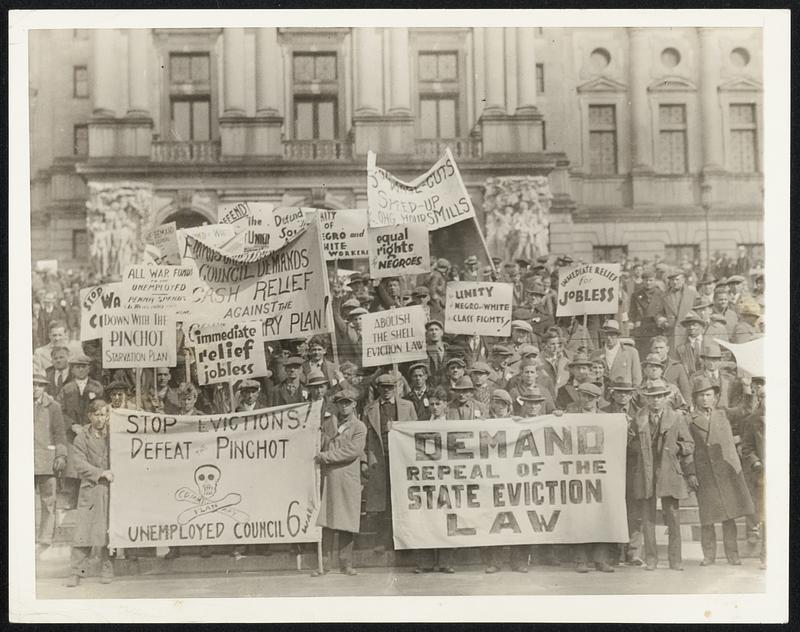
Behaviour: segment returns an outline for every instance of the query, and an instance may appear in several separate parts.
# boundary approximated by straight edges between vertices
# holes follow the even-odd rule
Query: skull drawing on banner
[[[218,483],[220,479],[220,470],[217,466],[209,465],[200,465],[195,471],[194,479],[199,493],[203,500],[203,504],[211,502],[216,494]]]

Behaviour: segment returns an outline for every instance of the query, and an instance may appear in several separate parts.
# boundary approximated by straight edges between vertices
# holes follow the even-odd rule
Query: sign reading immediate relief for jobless
[[[112,547],[139,547],[255,543],[319,542],[320,530],[316,523],[319,506],[319,474],[313,458],[319,451],[321,400],[251,412],[195,416],[167,415],[120,409],[113,410],[110,422],[110,457],[114,473],[114,491],[111,495],[109,514],[109,540]]]
[[[157,311],[129,310],[121,308],[105,311],[102,341],[102,368],[107,369],[147,367],[176,367],[176,315],[169,311]]]
[[[199,385],[223,382],[230,382],[267,375],[267,371],[262,332],[262,325],[260,321],[231,323],[212,323],[190,324],[187,328],[187,345],[193,345]]]
[[[412,224],[403,226],[388,226],[368,229],[370,273],[372,277],[377,279],[381,278],[424,273],[430,271],[429,236],[427,227],[422,224]]]
[[[521,420],[503,419],[394,422],[389,434],[390,468],[394,541],[397,549],[464,547],[501,545],[603,542],[628,542],[625,490],[625,461],[627,422],[623,414],[566,414],[560,417],[546,416]]]
[[[426,359],[425,324],[426,322],[424,308],[420,305],[365,314],[362,317],[362,365],[366,367],[386,365]]]
[[[559,268],[557,316],[571,316],[587,314],[612,314],[618,311],[619,291],[620,264],[604,263],[594,263],[565,268]]]
[[[507,283],[473,282],[464,281],[462,282],[449,282],[446,287],[445,332],[456,334],[500,336],[510,336],[513,295],[513,286]]]

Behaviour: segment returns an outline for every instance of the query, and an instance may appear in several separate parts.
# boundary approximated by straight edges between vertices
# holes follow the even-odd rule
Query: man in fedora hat
[[[700,375],[704,375],[713,383],[718,387],[718,399],[716,403],[717,408],[724,410],[728,408],[730,404],[730,397],[733,384],[732,379],[719,369],[722,362],[722,354],[719,345],[714,341],[708,338],[703,341],[701,352],[701,358],[702,370],[691,377],[694,379]]]
[[[389,482],[389,461],[388,434],[392,423],[398,421],[417,421],[416,411],[412,403],[396,397],[396,389],[397,377],[391,373],[384,373],[376,378],[375,383],[379,392],[378,398],[365,407],[364,413],[367,423],[366,466],[363,472],[368,481],[366,488],[366,512],[376,514],[381,526],[381,536],[386,550],[391,550],[393,546],[391,514],[391,502]]]
[[[464,261],[463,267],[464,269],[462,280],[475,282],[480,281],[479,261],[477,255],[469,255]]]
[[[726,325],[725,325],[728,335],[732,334],[735,327],[738,322],[739,318],[730,299],[730,294],[727,285],[721,284],[715,287],[713,295],[712,318],[716,314],[724,316]]]
[[[710,303],[713,303],[713,294],[716,281],[713,275],[706,271],[698,280],[696,284],[696,288],[698,292],[699,297]]]
[[[535,387],[541,391],[544,398],[543,413],[547,413],[551,412],[556,408],[553,394],[555,390],[554,386],[546,374],[542,370],[534,355],[526,357],[520,364],[519,373],[511,378],[508,382],[506,389],[515,400],[518,400],[521,392]]]
[[[463,358],[456,356],[448,359],[445,366],[446,377],[443,381],[442,385],[448,392],[452,390],[461,378],[465,376],[467,365]]]
[[[675,348],[675,355],[684,367],[687,375],[691,375],[702,368],[701,359],[701,354],[702,350],[704,322],[695,312],[689,311],[681,321],[680,324],[685,329],[687,336],[685,342]]]
[[[684,413],[669,408],[667,401],[670,391],[663,380],[647,381],[641,391],[648,405],[637,413],[628,438],[628,468],[630,472],[632,497],[636,504],[643,528],[646,570],[655,570],[658,559],[657,545],[655,536],[656,502],[660,497],[663,517],[668,529],[668,554],[670,569],[683,570],[681,547],[679,501],[688,498],[689,490],[697,488],[693,457],[694,442],[688,429]]]
[[[641,358],[648,353],[651,338],[661,333],[666,325],[666,312],[664,304],[664,292],[656,284],[654,269],[648,268],[643,271],[643,286],[634,292],[630,300],[629,317],[633,325],[632,335],[637,342],[637,349]]]
[[[668,274],[669,288],[664,297],[664,304],[667,321],[667,329],[666,334],[672,336],[671,347],[675,348],[684,342],[686,337],[686,332],[681,322],[690,310],[697,297],[696,290],[686,285],[685,271],[679,269],[674,269]]]
[[[650,353],[642,363],[642,367],[644,375],[644,382],[664,379],[664,363],[656,353]],[[664,380],[670,393],[667,398],[667,403],[671,409],[688,411],[691,400],[691,392],[687,391],[688,397],[684,397],[683,393],[677,385],[669,381]],[[634,403],[637,409],[646,406],[646,398],[641,392],[637,392],[634,397]],[[682,366],[678,365],[684,376],[686,376]],[[686,380],[688,384],[688,378]]]
[[[635,348],[629,346],[625,346],[620,343],[620,332],[619,323],[612,319],[606,321],[602,327],[602,331],[605,336],[605,342],[603,350],[604,373],[607,379],[613,381],[626,381],[636,385],[641,384],[642,376],[639,356]]]
[[[304,360],[298,356],[292,356],[285,361],[284,366],[286,373],[286,379],[276,387],[272,392],[272,397],[271,406],[278,406],[290,404],[302,403],[308,399],[308,390],[302,383],[300,377]]]
[[[763,336],[763,332],[759,328],[757,324],[761,315],[761,308],[756,302],[748,297],[740,302],[738,310],[739,320],[734,328],[730,339],[732,343],[739,344],[749,342]]]
[[[715,563],[717,546],[715,530],[715,523],[721,522],[725,555],[730,565],[741,565],[738,551],[736,517],[753,514],[754,508],[746,483],[730,424],[724,411],[716,407],[720,388],[705,375],[698,375],[693,382],[694,410],[691,414],[689,428],[695,444],[694,460],[698,483],[697,496],[701,526],[701,541],[704,558],[700,565],[707,566]]]
[[[488,417],[488,407],[480,402],[475,401],[473,397],[474,391],[474,384],[469,376],[464,375],[457,380],[455,384],[450,387],[450,391],[453,398],[448,405],[446,415],[448,419],[461,420],[465,420],[484,419]]]
[[[670,354],[669,342],[667,336],[656,336],[652,341],[650,348],[650,354],[654,354],[661,362],[661,377],[669,384],[675,385],[679,391],[682,399],[687,405],[691,402],[691,389],[687,372],[682,363],[672,358]],[[651,375],[648,379],[657,379]]]
[[[583,350],[575,354],[574,358],[569,362],[568,366],[571,376],[571,380],[560,388],[559,387],[555,405],[558,409],[565,410],[571,403],[580,404],[581,400],[578,390],[578,386],[583,383],[591,381],[592,376],[591,374],[593,363],[588,354]]]

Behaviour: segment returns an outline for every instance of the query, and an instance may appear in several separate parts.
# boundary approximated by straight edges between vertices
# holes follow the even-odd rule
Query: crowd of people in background
[[[764,540],[763,498],[765,379],[739,372],[734,356],[716,340],[742,344],[764,335],[764,268],[740,251],[734,258],[717,252],[705,268],[687,258],[675,267],[660,260],[623,259],[618,308],[614,314],[562,318],[555,313],[559,268],[581,263],[566,255],[494,262],[482,267],[474,254],[456,266],[445,258],[432,259],[432,272],[415,278],[386,278],[378,282],[359,272],[331,280],[333,314],[332,335],[265,342],[269,375],[227,384],[200,385],[180,328],[177,367],[144,369],[138,381],[133,370],[103,370],[100,339],[80,342],[80,288],[117,279],[99,279],[83,271],[33,272],[33,363],[36,491],[40,501],[37,554],[51,546],[58,513],[70,508],[79,509],[71,585],[79,580],[91,546],[104,548],[108,540],[105,525],[113,465],[108,463],[108,407],[140,409],[182,415],[217,414],[324,399],[320,464],[325,475],[321,519],[324,550],[332,558],[332,533],[337,532],[339,562],[343,571],[353,575],[352,543],[366,516],[388,550],[393,547],[388,464],[388,433],[394,423],[412,420],[522,418],[566,412],[623,413],[629,420],[626,489],[630,542],[622,548],[607,543],[512,547],[508,556],[512,570],[526,573],[530,563],[557,564],[572,560],[578,572],[612,572],[619,563],[655,570],[658,560],[655,537],[657,498],[669,531],[668,561],[671,569],[683,569],[678,507],[692,492],[697,495],[702,526],[703,565],[716,563],[715,523],[721,523],[727,562],[740,565],[734,520],[746,515],[749,541]],[[449,335],[445,330],[446,286],[452,280],[493,280],[512,284],[514,301],[510,337]],[[362,367],[362,315],[408,305],[423,305],[427,318],[427,360],[394,366]],[[455,572],[452,550],[419,551],[417,571]],[[497,572],[504,564],[503,547],[488,547],[481,552],[487,574]],[[102,561],[103,579],[110,581],[112,567],[107,552]],[[225,547],[202,547],[201,555],[211,555]],[[249,554],[247,548],[224,552],[238,557]],[[343,467],[359,476],[342,475]]]

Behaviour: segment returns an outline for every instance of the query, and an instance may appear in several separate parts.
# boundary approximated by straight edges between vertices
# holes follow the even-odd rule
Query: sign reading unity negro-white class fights
[[[123,303],[130,309],[169,310],[179,314],[186,313],[189,300],[195,290],[196,282],[194,266],[171,266],[132,265],[124,269],[122,277]]]
[[[261,321],[254,321],[227,323],[193,323],[186,327],[186,344],[194,348],[194,359],[196,363],[198,380],[200,385],[223,382],[230,382],[267,375],[267,369],[263,341]]]
[[[559,268],[557,316],[570,316],[588,314],[612,314],[618,310],[619,300],[619,290],[620,264],[600,263],[595,263],[569,267]]]
[[[622,414],[567,414],[517,421],[511,419],[395,422],[389,434],[390,465],[394,542],[397,549],[465,547],[501,545],[597,542],[628,542],[625,496],[625,460],[627,421]]]
[[[429,234],[425,225],[417,224],[412,224],[404,226],[389,226],[368,229],[370,276],[377,279],[412,274],[419,274],[430,271]]]
[[[106,311],[123,307],[122,296],[122,282],[117,282],[83,288],[79,292],[81,312],[80,341],[86,341],[102,338]]]
[[[425,330],[425,312],[421,305],[414,306],[365,314],[362,317],[362,365],[366,367],[421,360],[426,359]]]
[[[418,223],[427,225],[429,230],[445,227],[475,216],[475,209],[464,185],[455,161],[448,147],[444,156],[425,173],[411,182],[404,182],[385,170],[376,166],[376,156],[371,150],[368,154],[368,171],[367,186],[369,213],[369,223],[370,227]]]
[[[448,282],[446,290],[446,319],[444,325],[445,332],[455,334],[501,336],[509,336],[513,301],[513,286],[507,283],[473,282],[463,281],[461,282]]]
[[[120,309],[106,310],[104,317],[102,343],[102,368],[107,369],[147,367],[174,367],[176,363],[176,315],[169,311],[153,311]]]
[[[164,265],[180,265],[180,254],[178,248],[178,244],[176,226],[176,222],[169,222],[153,229],[151,241],[154,252],[153,263]]]
[[[367,258],[368,254],[367,226],[368,222],[367,209],[342,209],[340,210],[320,210],[320,220],[326,260],[331,261],[344,259]]]
[[[262,251],[275,251],[285,246],[304,229],[306,221],[306,211],[313,210],[296,207],[277,207],[267,202],[243,201],[221,205],[218,210],[220,224],[232,225],[237,236],[219,249],[228,254],[243,254]]]
[[[221,544],[311,542],[319,540],[320,534],[316,522],[319,505],[319,474],[313,460],[318,451],[321,401],[243,413],[195,416],[174,416],[119,409],[112,411],[110,431],[110,459],[115,476],[110,502],[109,540],[112,547],[144,547]]]
[[[231,323],[250,320],[260,320],[263,324],[264,340],[304,337],[329,332],[329,322],[326,316],[329,298],[328,279],[322,251],[318,222],[313,220],[289,245],[249,262],[238,262],[200,241],[186,237],[193,256],[183,260],[195,267],[198,283],[189,302],[191,314],[202,315],[203,321]]]

